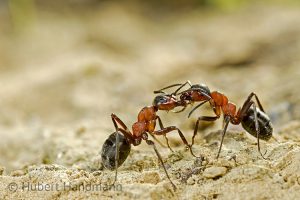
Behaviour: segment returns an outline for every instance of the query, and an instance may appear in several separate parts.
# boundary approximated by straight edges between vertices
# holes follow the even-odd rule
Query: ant
[[[181,84],[174,84],[153,92],[156,93],[162,93],[166,95],[164,91],[166,89],[178,86],[180,86],[176,91],[171,94],[173,96],[180,95],[178,101],[181,106],[183,106],[183,109],[176,112],[182,112],[186,107],[186,106],[195,102],[201,102],[191,110],[188,116],[189,118],[193,112],[205,103],[209,102],[216,116],[199,116],[195,126],[193,135],[192,140],[192,146],[194,143],[194,139],[196,135],[198,130],[198,126],[200,121],[214,121],[220,118],[220,117],[223,112],[223,126],[221,143],[219,148],[218,153],[216,158],[218,159],[220,154],[225,134],[229,123],[236,125],[241,123],[243,128],[249,133],[253,136],[257,138],[257,142],[258,150],[263,159],[266,159],[261,152],[260,147],[260,139],[267,141],[272,137],[273,127],[271,122],[264,110],[256,94],[251,92],[241,108],[237,109],[236,105],[228,100],[228,99],[222,92],[216,91],[211,92],[209,88],[204,84],[198,84],[192,85],[190,81],[186,81],[185,83]],[[178,93],[182,88],[187,85],[191,87],[183,92]],[[252,100],[254,96],[256,103]]]
[[[169,110],[174,108],[178,106],[178,103],[174,95],[159,95],[153,100],[153,105],[142,108],[138,114],[137,121],[132,126],[132,133],[118,116],[113,113],[111,115],[112,120],[116,131],[110,135],[108,139],[104,142],[101,153],[102,161],[104,167],[111,170],[115,170],[115,183],[117,179],[117,168],[120,167],[127,158],[129,154],[131,149],[131,145],[136,146],[140,145],[143,139],[148,145],[152,146],[159,160],[162,165],[166,175],[175,191],[176,187],[169,177],[161,156],[155,145],[155,144],[152,140],[148,139],[148,133],[155,139],[155,135],[163,135],[166,139],[166,134],[172,131],[177,130],[180,137],[183,142],[190,151],[193,156],[196,157],[186,139],[181,131],[175,126],[164,127],[160,118],[157,114],[156,114],[158,110]],[[156,120],[158,120],[160,126],[160,130],[155,130],[156,124]],[[169,143],[168,146],[170,148]]]

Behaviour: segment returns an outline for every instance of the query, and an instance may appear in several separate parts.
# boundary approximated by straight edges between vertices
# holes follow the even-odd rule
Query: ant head
[[[169,95],[159,95],[155,97],[153,101],[153,106],[156,106],[157,107],[161,105],[162,104],[167,104],[170,100],[171,96]]]
[[[122,165],[128,156],[130,152],[131,148],[131,146],[130,144],[124,136],[118,132],[114,132],[116,133],[112,133],[109,137],[104,143],[102,147],[101,155],[102,161],[102,165],[103,163],[104,167],[110,170],[113,170],[117,168]],[[116,137],[118,133],[119,143],[119,151],[118,166],[116,166],[116,141]]]
[[[181,101],[188,101],[186,102],[190,103],[194,101],[193,92],[196,92],[198,96],[197,99],[197,101],[204,100],[209,100],[211,97],[210,89],[204,84],[194,84],[196,85],[192,85],[191,88],[180,93],[179,92]]]
[[[174,108],[177,101],[174,95],[168,95],[164,94],[166,95],[159,95],[154,98],[153,102],[153,106],[160,110],[170,110]]]
[[[191,90],[198,90],[202,93],[206,94],[206,95],[210,96],[210,89],[204,84],[196,84],[191,86]]]

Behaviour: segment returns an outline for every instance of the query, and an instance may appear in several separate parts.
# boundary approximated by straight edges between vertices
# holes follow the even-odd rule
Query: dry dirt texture
[[[159,18],[149,18],[139,12],[138,8],[107,4],[97,11],[86,13],[82,15],[42,13],[31,28],[18,35],[12,35],[5,24],[5,11],[1,11],[0,59],[0,190],[0,199],[213,199],[300,199],[300,94],[300,9],[295,7],[250,7],[236,12],[222,13],[191,12]],[[236,105],[241,105],[251,91],[256,91],[274,125],[274,135],[277,141],[262,142],[262,151],[267,150],[266,156],[269,160],[263,160],[257,152],[256,141],[239,126],[230,126],[226,136],[220,159],[215,159],[220,138],[221,123],[207,124],[200,127],[194,151],[205,156],[206,160],[201,164],[187,152],[175,132],[169,136],[174,153],[158,145],[171,177],[178,189],[174,192],[152,149],[144,144],[133,148],[127,160],[119,170],[118,183],[122,190],[82,191],[80,187],[100,184],[104,187],[112,182],[115,173],[103,169],[99,153],[104,141],[114,130],[110,115],[114,111],[130,128],[141,108],[151,104],[154,97],[153,90],[188,79],[193,83],[206,83],[211,89],[223,91]],[[188,111],[179,114],[159,112],[164,124],[178,126],[190,141],[196,117],[200,115],[213,115],[209,107],[203,107],[188,120]],[[52,191],[29,191],[22,184],[30,184],[36,190],[48,184],[59,188]],[[9,183],[16,183],[17,188],[9,189]],[[61,189],[65,183],[68,189]]]

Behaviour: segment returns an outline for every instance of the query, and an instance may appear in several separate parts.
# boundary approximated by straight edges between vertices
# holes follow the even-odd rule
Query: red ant
[[[178,103],[175,97],[171,95],[158,95],[154,100],[152,106],[145,107],[140,111],[138,115],[137,120],[132,126],[132,133],[126,126],[121,119],[119,119],[116,115],[112,113],[111,117],[116,130],[116,132],[110,135],[108,139],[104,142],[101,155],[103,164],[106,168],[111,170],[115,170],[115,182],[117,179],[117,168],[122,165],[130,153],[131,145],[137,146],[141,144],[143,139],[148,145],[152,146],[158,158],[162,165],[167,177],[171,183],[175,190],[176,188],[168,174],[164,164],[161,156],[156,147],[154,142],[148,139],[148,132],[155,139],[155,135],[163,135],[166,139],[166,134],[172,131],[177,130],[181,139],[186,146],[190,151],[193,156],[196,157],[193,153],[191,147],[188,143],[186,139],[180,130],[175,126],[164,127],[160,118],[157,114],[156,114],[158,110],[169,110],[174,108],[178,106]],[[156,120],[158,120],[160,126],[160,130],[155,130],[156,124]],[[168,146],[170,148],[169,143]]]
[[[190,88],[184,91],[179,93],[180,96],[178,102],[184,108],[178,112],[184,110],[188,104],[191,104],[195,102],[202,102],[191,110],[188,116],[189,118],[194,111],[205,103],[209,102],[216,116],[200,116],[197,121],[194,129],[194,133],[192,139],[192,146],[194,143],[194,139],[197,133],[198,129],[199,121],[214,121],[220,118],[222,112],[223,113],[224,119],[224,127],[222,132],[222,136],[221,143],[219,148],[218,153],[216,158],[218,159],[220,154],[224,138],[229,122],[232,124],[237,125],[241,123],[244,129],[253,136],[257,138],[258,150],[261,156],[265,159],[264,155],[261,153],[260,146],[260,139],[267,141],[272,137],[273,127],[271,123],[269,118],[265,112],[256,94],[251,92],[242,107],[237,110],[235,104],[229,101],[227,97],[223,94],[217,91],[210,92],[210,89],[204,84],[197,84],[193,85],[188,81],[183,84],[174,84],[153,92],[156,93],[164,93],[163,90],[177,86],[181,86],[171,95],[175,96],[181,88],[188,84]],[[256,103],[251,99],[255,96]],[[257,109],[256,102],[258,106]]]

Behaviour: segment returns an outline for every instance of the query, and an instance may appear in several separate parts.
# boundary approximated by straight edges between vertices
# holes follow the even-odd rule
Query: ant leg
[[[265,113],[265,112],[259,99],[256,94],[252,92],[250,95],[253,95],[255,98],[257,102],[259,109]]]
[[[245,102],[243,106],[239,115],[239,121],[240,121],[250,108],[252,105],[254,109],[254,111],[255,127],[257,135],[256,137],[257,137],[258,150],[263,159],[267,159],[264,156],[266,153],[263,155],[260,148],[259,132],[259,128],[257,114],[256,106],[254,102],[254,101],[251,100],[251,97],[255,95],[254,93],[251,93]]]
[[[254,109],[255,125],[256,130],[257,134],[257,140],[258,146],[258,150],[263,159],[266,159],[264,156],[266,154],[267,150],[264,154],[264,155],[262,153],[260,148],[259,131],[258,121],[257,116],[257,112],[255,103],[252,101],[252,104]]]
[[[121,128],[117,128],[117,131],[115,132],[116,136],[116,147],[115,162],[115,177],[114,181],[112,185],[114,185],[117,180],[118,169],[119,165],[118,166],[119,154],[119,136],[118,132],[119,130],[122,134],[123,132],[123,134],[126,138],[128,134],[131,138],[131,134],[130,134],[125,130]]]
[[[166,135],[164,135],[164,137],[166,141],[167,145],[171,152],[174,152],[172,148],[170,146],[169,141]],[[161,119],[158,115],[157,118],[157,119],[159,123],[160,129],[164,129],[164,127]]]
[[[257,103],[260,110],[265,113],[265,112],[262,105],[261,104],[260,100],[259,99],[255,93],[251,92],[244,103],[242,107],[241,113],[243,110],[244,109],[247,111],[251,105],[252,103],[251,104],[251,99],[252,99],[254,95],[255,98]]]
[[[112,120],[116,130],[116,132],[121,131],[125,137],[129,140],[130,140],[130,143],[133,143],[134,139],[131,133],[127,127],[122,121],[122,120],[117,117],[113,112],[111,115]],[[118,127],[117,123],[121,125],[122,128],[120,128]]]
[[[199,104],[192,109],[189,114],[188,117],[189,118],[193,112],[201,106],[209,100],[205,100],[207,101],[204,101]]]
[[[123,129],[128,130],[127,126],[124,124],[122,120],[113,113],[112,112],[111,117],[113,122],[116,129],[118,128],[117,123],[120,124]]]
[[[114,185],[117,180],[118,169],[119,151],[119,136],[118,131],[119,131],[128,139],[130,143],[133,143],[134,140],[132,135],[125,124],[114,114],[112,112],[111,117],[116,130],[115,135],[116,133],[116,146],[115,163],[115,178],[113,184]],[[119,128],[117,124],[117,123],[121,125],[122,127],[123,128]]]
[[[193,147],[194,143],[194,139],[197,134],[198,130],[198,128],[200,120],[205,121],[214,121],[218,119],[220,117],[218,116],[203,116],[199,117],[197,121],[194,129],[194,133],[192,139],[192,144],[191,144]]]
[[[147,144],[152,146],[156,154],[159,159],[159,161],[160,161],[162,165],[166,175],[172,185],[174,190],[176,190],[176,186],[175,185],[171,180],[164,164],[162,158],[157,149],[153,141],[149,140],[146,140],[146,142]]]
[[[279,143],[278,139],[277,139],[273,136],[272,135],[272,139],[276,141],[275,142]]]
[[[223,143],[224,138],[228,125],[230,121],[230,116],[226,116],[224,119],[224,123],[225,123],[222,133],[222,137],[220,146],[219,147],[218,153],[216,159],[218,159],[220,154]]]
[[[158,140],[155,136],[154,134],[153,136],[153,134],[149,132],[150,136],[161,146],[164,148],[168,147],[166,146]]]
[[[115,167],[116,165],[115,170],[115,179],[112,185],[113,185],[115,184],[117,180],[117,176],[118,170],[117,171],[118,167],[119,153],[119,136],[118,132],[114,132],[116,133],[116,147],[115,162]]]
[[[225,116],[223,116],[222,125],[222,130],[224,128],[225,124]]]
[[[165,135],[170,132],[176,130],[177,130],[180,137],[183,142],[190,151],[191,155],[197,158],[202,158],[202,156],[197,156],[193,153],[192,148],[192,146],[188,144],[188,143],[182,132],[178,128],[174,126],[169,126],[171,127],[167,127],[163,129],[156,131],[153,132],[153,134],[158,135]]]

